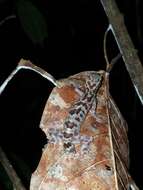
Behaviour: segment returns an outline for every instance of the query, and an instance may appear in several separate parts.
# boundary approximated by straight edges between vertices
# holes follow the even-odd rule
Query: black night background
[[[44,34],[40,33],[37,42],[33,36],[38,32],[36,29],[38,22],[38,16],[34,15],[28,22],[33,27],[33,22],[37,24],[30,34],[23,27],[26,21],[21,19],[16,0],[0,0],[0,83],[2,83],[16,66],[21,58],[28,59],[38,66],[44,69],[50,73],[57,79],[64,78],[79,72],[89,70],[104,70],[106,65],[103,50],[103,43],[104,33],[108,26],[108,20],[101,3],[100,0],[87,0],[47,1],[29,0],[37,9],[42,15],[47,27]],[[48,81],[32,71],[26,70],[21,70],[12,80],[8,85],[0,98],[0,144],[28,190],[31,174],[36,168],[41,156],[43,147],[46,142],[46,137],[39,127],[41,116],[49,95],[53,87]],[[110,91],[117,105],[128,124],[129,130],[128,134],[130,145],[130,172],[139,188],[143,189],[142,169],[143,153],[142,155],[143,139],[142,131],[143,123],[143,108],[135,91],[124,63],[122,57],[116,64],[113,69],[110,76]],[[142,0],[116,0],[117,5],[124,16],[126,26],[140,58],[143,63],[143,17],[142,12],[143,8],[143,4]],[[119,50],[113,35],[110,31],[107,40],[107,52],[110,61],[118,54]],[[1,164],[0,165],[0,189],[12,189],[10,185]],[[13,15],[11,19],[1,22],[10,15]]]

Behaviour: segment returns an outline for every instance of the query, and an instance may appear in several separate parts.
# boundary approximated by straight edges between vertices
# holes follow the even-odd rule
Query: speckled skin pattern
[[[69,111],[68,117],[66,119],[64,123],[63,138],[64,144],[64,148],[65,152],[69,153],[70,152],[76,152],[74,144],[75,141],[75,143],[77,142],[73,139],[79,139],[80,137],[80,127],[85,119],[87,115],[87,114],[91,108],[93,101],[96,101],[96,94],[101,84],[102,78],[101,74],[95,73],[96,72],[91,72],[88,74],[87,72],[87,77],[85,82],[84,91],[83,95],[79,99],[78,101],[73,104]],[[82,138],[83,141],[87,142],[86,144],[89,144],[87,143],[91,140],[87,137],[86,138]],[[85,145],[84,149],[86,150],[86,145]]]
[[[103,71],[96,72],[94,71],[87,71],[69,77],[69,78],[59,81],[61,87],[55,87],[50,95],[45,107],[41,120],[40,127],[46,135],[48,140],[48,143],[43,150],[42,157],[36,170],[32,175],[31,179],[30,190],[108,190],[127,190],[131,181],[127,168],[128,168],[129,161],[127,130],[127,125],[110,95],[108,88],[108,74]]]

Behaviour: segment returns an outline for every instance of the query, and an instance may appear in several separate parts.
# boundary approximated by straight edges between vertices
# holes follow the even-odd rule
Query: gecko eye
[[[94,80],[97,85],[99,84],[102,79],[102,75],[97,73],[94,75]]]
[[[96,73],[95,77],[97,82],[101,80],[101,75]]]
[[[91,80],[96,81],[94,82],[99,82],[100,81],[102,77],[101,74],[100,74],[96,72],[91,72],[90,75]]]

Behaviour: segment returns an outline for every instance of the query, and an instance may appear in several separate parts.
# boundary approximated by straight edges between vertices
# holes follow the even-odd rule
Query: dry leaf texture
[[[60,87],[55,87],[50,95],[45,107],[42,117],[40,127],[45,133],[48,139],[48,143],[45,147],[40,161],[38,166],[31,178],[30,190],[126,190],[128,189],[135,190],[139,189],[134,184],[128,173],[129,159],[127,129],[126,123],[110,95],[108,88],[108,74],[103,71],[96,72],[94,71],[89,71],[80,73],[63,80],[59,80]],[[95,81],[89,81],[93,79],[95,77]]]

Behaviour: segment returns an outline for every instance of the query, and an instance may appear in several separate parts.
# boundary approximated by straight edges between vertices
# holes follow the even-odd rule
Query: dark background
[[[99,0],[76,0],[63,1],[53,0],[33,1],[33,3],[44,16],[48,29],[48,36],[42,44],[35,43],[31,40],[23,29],[22,24],[16,9],[16,1],[0,0],[0,21],[9,15],[16,14],[16,18],[9,20],[0,26],[0,80],[1,84],[15,67],[21,58],[29,59],[35,64],[49,72],[57,79],[66,77],[84,70],[96,70],[105,69],[106,64],[104,59],[103,48],[103,39],[104,33],[108,25],[107,17]],[[2,147],[11,161],[27,188],[28,188],[31,174],[36,168],[42,153],[42,148],[46,142],[46,138],[42,131],[39,129],[39,125],[43,110],[48,97],[53,87],[49,82],[37,74],[31,71],[26,70],[19,72],[9,84],[0,99],[0,108],[1,112],[0,123],[0,142]],[[127,122],[129,127],[130,157],[130,172],[140,189],[143,189],[142,170],[142,162],[143,158],[142,151],[143,144],[142,131],[143,123],[142,119],[143,113],[143,109],[131,82],[123,61],[121,58],[116,64],[113,69],[110,76],[110,90],[113,97]],[[143,4],[142,0],[118,0],[117,2],[120,9],[124,16],[126,26],[140,57],[143,62],[143,15],[142,17]],[[110,60],[118,54],[118,49],[112,33],[109,33],[107,41],[107,53]],[[7,185],[3,182],[3,175],[0,175],[0,189],[8,189]]]

